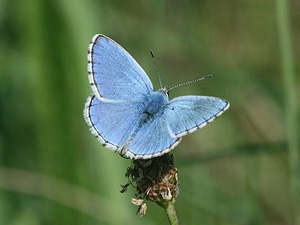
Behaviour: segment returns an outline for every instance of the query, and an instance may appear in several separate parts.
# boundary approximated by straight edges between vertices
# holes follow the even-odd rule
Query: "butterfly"
[[[146,73],[130,54],[122,47],[110,38],[100,34],[96,34],[93,38],[88,48],[88,77],[93,93],[87,100],[84,109],[84,118],[94,136],[106,147],[117,152],[125,158],[138,159],[147,159],[157,157],[169,152],[178,145],[183,136],[202,128],[219,116],[229,108],[229,102],[220,98],[203,96],[183,96],[168,100],[168,89],[163,88],[155,92],[152,84]]]

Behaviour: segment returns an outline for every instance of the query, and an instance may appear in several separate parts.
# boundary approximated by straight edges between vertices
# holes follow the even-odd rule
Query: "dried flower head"
[[[130,184],[136,188],[136,196],[138,200],[133,198],[132,203],[140,206],[138,212],[141,215],[146,212],[146,203],[143,202],[143,199],[149,200],[156,203],[160,205],[168,201],[174,201],[179,193],[179,186],[178,173],[177,169],[174,165],[174,161],[172,155],[167,154],[160,157],[155,158],[147,160],[133,160],[133,166],[127,169],[125,176],[129,178],[129,182],[122,186],[122,193]]]

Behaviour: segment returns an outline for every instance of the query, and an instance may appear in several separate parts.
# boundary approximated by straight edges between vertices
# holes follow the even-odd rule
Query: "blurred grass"
[[[298,103],[297,98],[297,88],[295,80],[294,64],[294,60],[292,46],[291,34],[289,20],[289,6],[287,1],[283,1],[277,0],[276,4],[280,46],[282,62],[282,70],[283,78],[285,86],[286,104],[286,128],[288,135],[289,157],[290,170],[291,182],[291,189],[292,215],[294,224],[300,224],[300,155],[300,147],[299,143],[300,139],[300,133],[298,129],[299,123],[297,108]]]
[[[297,216],[299,168],[299,93],[300,49],[297,41],[300,37],[299,16],[300,1],[288,1],[289,12],[282,1],[258,1],[238,2],[231,0],[221,1],[193,1],[189,2],[173,1],[98,1],[94,0],[32,1],[0,0],[0,184],[0,224],[24,225],[31,224],[167,224],[167,219],[161,209],[152,204],[148,205],[148,214],[143,219],[135,216],[136,208],[129,202],[134,193],[119,194],[120,184],[127,182],[123,175],[130,162],[101,147],[88,130],[82,116],[84,102],[91,91],[87,81],[86,62],[87,46],[94,34],[101,33],[111,37],[127,49],[148,73],[155,87],[159,88],[155,70],[149,53],[150,49],[154,51],[164,85],[170,86],[208,74],[213,74],[215,78],[171,91],[171,97],[190,94],[219,96],[231,101],[231,108],[219,119],[204,129],[186,137],[174,151],[181,179],[181,192],[176,205],[180,222],[186,224],[297,224],[292,215]]]

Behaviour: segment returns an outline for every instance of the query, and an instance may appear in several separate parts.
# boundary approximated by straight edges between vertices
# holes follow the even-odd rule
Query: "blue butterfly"
[[[170,151],[179,144],[183,136],[202,128],[219,116],[229,108],[229,102],[220,98],[201,96],[184,96],[175,98],[171,100],[168,99],[168,91],[165,87],[157,91],[153,91],[153,86],[148,76],[131,55],[123,48],[113,40],[101,34],[97,34],[93,38],[88,50],[88,77],[93,93],[87,100],[84,111],[84,117],[91,131],[104,146],[117,152],[126,158],[137,159],[147,159],[160,156]]]

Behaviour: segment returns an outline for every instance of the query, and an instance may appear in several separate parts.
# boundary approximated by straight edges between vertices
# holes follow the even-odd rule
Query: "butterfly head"
[[[163,93],[166,97],[169,97],[169,93],[168,95],[169,91],[167,87],[162,87],[164,88],[159,89],[159,92]]]

